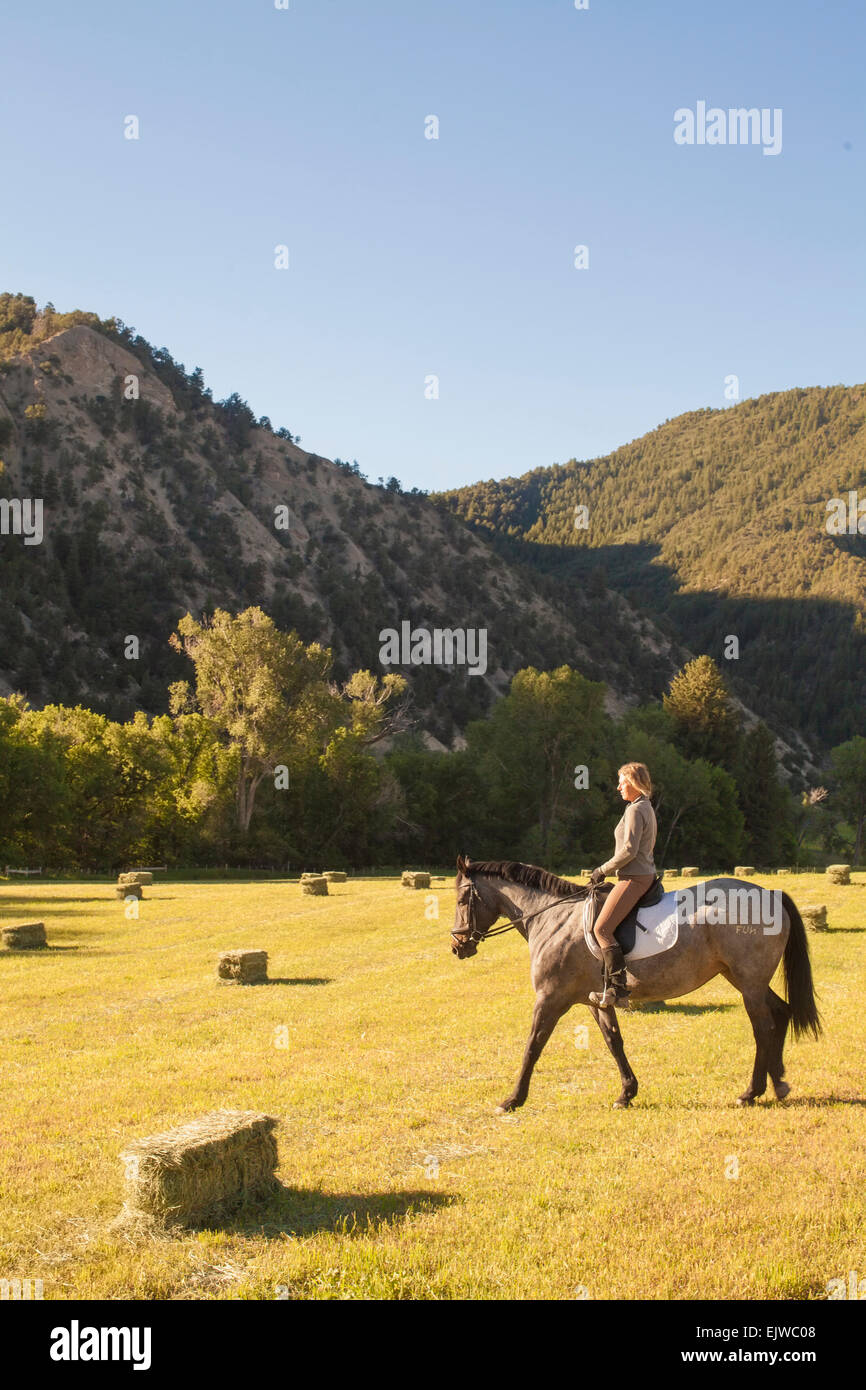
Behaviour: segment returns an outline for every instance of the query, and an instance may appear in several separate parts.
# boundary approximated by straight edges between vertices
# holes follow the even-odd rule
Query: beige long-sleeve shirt
[[[657,832],[657,824],[654,810],[648,798],[643,794],[628,804],[620,821],[615,828],[615,855],[600,866],[607,875],[616,871],[619,878],[628,878],[656,874],[653,853]]]

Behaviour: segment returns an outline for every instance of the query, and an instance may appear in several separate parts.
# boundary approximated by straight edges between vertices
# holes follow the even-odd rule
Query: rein
[[[504,925],[492,927],[483,933],[478,931],[475,920],[476,899],[480,900],[480,895],[472,878],[466,874],[466,879],[470,888],[470,901],[468,911],[468,927],[458,932],[452,930],[451,935],[452,939],[462,945],[477,945],[482,941],[497,936],[526,924],[545,912],[566,902],[584,901],[596,890],[594,885],[579,889],[529,914],[523,914]]]

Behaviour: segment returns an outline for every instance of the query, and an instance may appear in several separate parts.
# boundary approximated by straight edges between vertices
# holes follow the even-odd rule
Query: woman
[[[655,877],[653,853],[657,830],[656,817],[650,801],[652,786],[649,771],[643,763],[630,762],[619,768],[618,788],[623,799],[628,803],[622,818],[615,829],[615,855],[593,871],[589,882],[597,885],[609,874],[617,871],[618,881],[609,894],[594,925],[594,933],[601,948],[604,962],[604,989],[602,993],[590,992],[590,1004],[606,1009],[628,1004],[630,990],[626,986],[626,965],[621,948],[614,938],[614,930],[649,888]]]

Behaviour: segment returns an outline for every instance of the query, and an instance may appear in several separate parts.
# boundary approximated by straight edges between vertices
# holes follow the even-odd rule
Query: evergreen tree
[[[777,866],[792,847],[789,799],[779,779],[773,736],[763,722],[758,722],[743,738],[735,773],[740,805],[744,818],[745,851],[749,861],[762,866]]]
[[[853,826],[855,835],[853,857],[855,864],[860,862],[863,843],[863,830],[866,817],[866,737],[857,736],[847,742],[834,748],[830,754],[834,775],[834,806]]]
[[[730,770],[735,764],[740,738],[740,723],[738,714],[715,662],[706,654],[688,663],[674,678],[669,692],[664,698],[664,707],[675,721],[677,745],[688,759],[701,758]]]

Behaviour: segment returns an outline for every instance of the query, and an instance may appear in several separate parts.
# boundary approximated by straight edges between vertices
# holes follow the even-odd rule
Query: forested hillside
[[[154,348],[119,320],[38,307],[30,296],[0,294],[0,499],[44,499],[44,539],[30,546],[21,535],[0,535],[0,692],[21,691],[32,704],[81,702],[117,718],[165,711],[169,682],[187,674],[167,640],[179,616],[261,605],[281,628],[333,647],[337,680],[360,668],[379,670],[379,632],[404,622],[431,627],[487,629],[488,669],[483,677],[433,666],[408,667],[420,727],[447,745],[504,690],[515,671],[530,663],[543,668],[572,661],[590,678],[607,681],[612,709],[662,691],[684,656],[599,585],[591,594],[565,597],[543,574],[512,567],[458,518],[419,493],[403,494],[395,478],[371,486],[354,465],[304,452],[288,429],[257,418],[237,395],[214,403],[198,368],[188,373],[165,348]]]
[[[866,386],[798,389],[765,396],[721,410],[698,411],[677,418],[606,457],[533,470],[520,478],[474,484],[442,495],[441,502],[496,544],[501,554],[555,579],[566,597],[586,592],[603,582],[624,594],[680,643],[716,657],[738,696],[778,727],[801,730],[815,747],[825,748],[858,732],[866,695]],[[863,514],[861,529],[836,535],[827,531],[828,501],[858,491]],[[729,636],[738,638],[739,656],[728,655]]]

